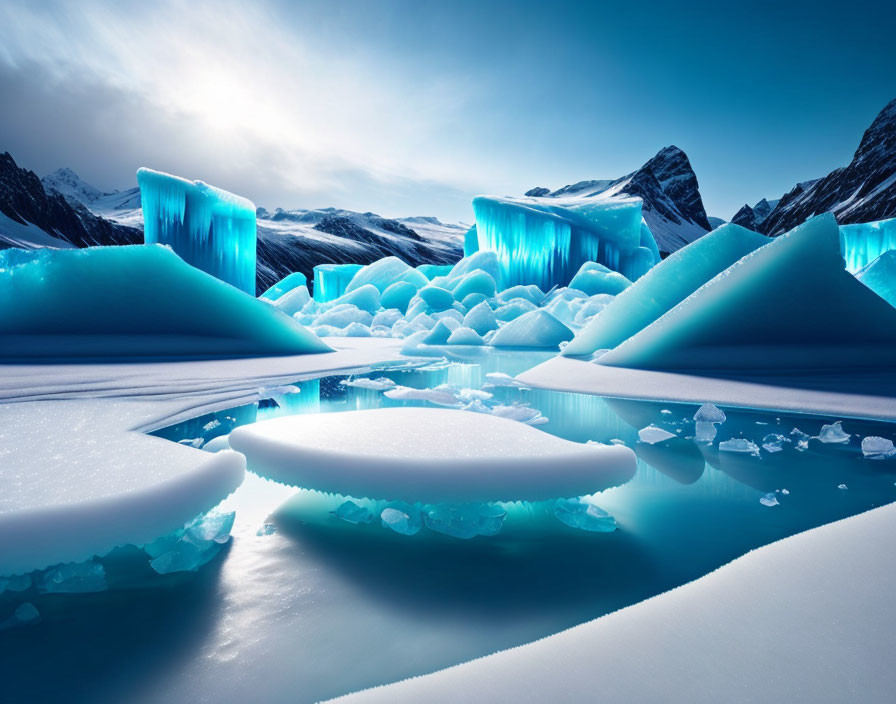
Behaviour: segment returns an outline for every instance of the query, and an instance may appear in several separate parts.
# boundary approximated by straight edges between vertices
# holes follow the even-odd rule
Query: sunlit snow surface
[[[251,201],[198,181],[191,181],[141,167],[137,173],[143,210],[145,243],[167,244],[188,263],[254,296],[256,269],[256,209]]]
[[[464,541],[410,524],[390,512],[385,517],[404,532],[382,525],[383,516],[353,524],[334,514],[347,499],[371,512],[364,499],[328,495],[275,484],[251,475],[221,509],[237,511],[232,544],[190,578],[156,575],[141,556],[143,580],[96,594],[43,595],[28,591],[0,595],[0,621],[28,602],[36,608],[40,618],[0,633],[1,666],[6,696],[45,700],[62,687],[70,699],[82,701],[282,700],[313,701],[423,673],[537,639],[690,581],[750,550],[796,532],[889,502],[896,494],[892,460],[863,460],[858,438],[895,436],[891,425],[845,420],[841,427],[853,437],[847,444],[826,444],[812,438],[837,418],[782,416],[723,408],[726,418],[712,447],[690,442],[699,405],[653,404],[525,389],[508,378],[548,356],[494,352],[468,358],[461,363],[432,362],[413,370],[374,369],[367,373],[299,382],[299,394],[268,383],[266,400],[206,414],[156,433],[170,440],[213,442],[229,433],[229,416],[241,424],[290,414],[431,405],[426,400],[402,401],[385,396],[388,387],[475,389],[493,394],[487,404],[529,404],[549,420],[539,428],[574,442],[622,440],[639,455],[638,474],[627,485],[593,496],[595,509],[565,504],[508,504],[500,533]],[[786,442],[780,452],[752,456],[718,451],[718,443],[739,436],[757,441],[772,431],[788,436],[796,426],[810,438],[805,452]],[[638,430],[653,424],[677,437],[656,445],[638,444]],[[120,568],[132,575],[138,567],[122,554]],[[759,500],[771,492],[780,504],[770,509]],[[53,679],[40,676],[49,660],[55,662]],[[83,675],[98,660],[104,667],[90,678]]]

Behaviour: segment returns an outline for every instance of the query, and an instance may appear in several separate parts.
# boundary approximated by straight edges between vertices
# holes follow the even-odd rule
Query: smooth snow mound
[[[230,446],[246,455],[248,467],[254,472],[283,483],[350,496],[424,503],[535,500],[586,495],[627,482],[636,471],[636,455],[627,447],[569,442],[513,420],[456,410],[416,408],[391,408],[276,418],[237,428],[230,435]]]

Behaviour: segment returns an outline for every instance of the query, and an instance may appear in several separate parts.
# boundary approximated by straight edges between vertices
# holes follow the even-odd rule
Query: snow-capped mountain
[[[780,201],[780,199],[769,200],[764,198],[751,207],[746,204],[734,215],[731,221],[733,223],[758,232],[762,224]]]
[[[768,215],[758,225],[758,232],[775,235],[788,231],[816,214],[832,211],[840,224],[862,223],[896,217],[896,99],[883,109],[865,132],[851,163],[835,170],[821,179],[801,183],[784,195]]]
[[[316,210],[276,210],[272,213],[260,207],[258,211],[258,257],[256,285],[262,291],[289,273],[299,271],[311,278],[314,266],[323,263],[370,263],[386,256],[398,256],[413,265],[427,263],[442,264],[455,263],[462,255],[462,242],[467,226],[440,223],[436,218],[422,217],[390,219],[371,213],[359,213],[331,208]],[[8,153],[0,156],[0,247],[67,247],[143,243],[143,218],[139,188],[104,193],[82,180],[71,169],[59,169],[41,180],[32,172],[19,168]]]
[[[49,247],[66,248],[108,244],[130,244],[143,242],[142,232],[134,228],[111,222],[95,215],[76,199],[70,201],[55,191],[47,191],[34,173],[18,167],[10,154],[4,152],[0,157],[0,248],[13,247]]]
[[[531,197],[551,197],[572,196],[601,198],[635,196],[641,198],[643,203],[643,216],[651,230],[661,252],[670,253],[695,240],[711,229],[701,198],[697,179],[686,154],[679,147],[669,146],[661,150],[638,170],[618,179],[584,181],[552,191],[542,187],[532,189],[525,194]]]

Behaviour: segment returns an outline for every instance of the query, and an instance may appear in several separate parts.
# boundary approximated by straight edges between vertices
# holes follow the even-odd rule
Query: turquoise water
[[[413,536],[398,535],[376,524],[352,525],[329,514],[342,499],[276,484],[253,475],[222,507],[237,511],[232,540],[219,557],[195,574],[154,575],[136,551],[121,551],[106,559],[111,589],[100,594],[28,596],[44,617],[38,625],[0,632],[0,665],[5,701],[313,701],[431,671],[554,633],[691,581],[752,549],[791,535],[895,500],[896,462],[863,459],[858,442],[866,434],[896,438],[892,424],[845,420],[842,428],[853,436],[847,445],[827,445],[813,439],[803,452],[786,442],[781,452],[754,457],[718,451],[718,442],[732,437],[761,438],[797,428],[811,436],[834,419],[728,409],[712,450],[689,441],[696,406],[628,401],[527,389],[495,388],[493,403],[527,403],[549,419],[540,429],[578,442],[620,440],[637,450],[639,471],[628,484],[596,495],[595,501],[617,519],[617,531],[591,534],[560,523],[548,505],[514,505],[499,535],[461,540],[424,530]],[[211,414],[157,432],[174,441],[224,433],[235,425],[275,416],[426,403],[390,401],[380,392],[340,384],[351,377],[335,376],[297,383],[302,392]],[[517,374],[545,357],[507,352],[393,371],[376,370],[364,375],[422,389],[444,384],[459,388],[480,388],[488,371]],[[638,430],[653,423],[681,436],[662,445],[638,444]],[[20,602],[0,594],[0,617]],[[773,492],[780,504],[769,508],[758,499]],[[222,424],[209,432],[202,429],[214,419]]]

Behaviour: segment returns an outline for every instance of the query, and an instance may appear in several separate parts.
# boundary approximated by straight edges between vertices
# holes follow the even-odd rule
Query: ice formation
[[[416,266],[417,271],[423,274],[427,279],[432,280],[437,277],[446,276],[450,273],[454,265],[450,264],[446,265],[424,264]]]
[[[361,269],[363,265],[353,264],[322,264],[314,267],[313,286],[313,296],[315,301],[322,302],[333,300],[344,294],[347,287],[356,273]]]
[[[554,514],[560,521],[571,527],[592,532],[612,532],[616,530],[617,525],[614,517],[596,505],[583,498],[576,499],[561,499],[556,502]]]
[[[51,568],[40,573],[37,580],[38,591],[44,593],[88,593],[104,591],[108,588],[105,570],[102,564],[92,559],[81,563],[65,563]]]
[[[675,434],[652,424],[639,430],[638,434],[640,442],[648,444],[656,444],[677,437]]]
[[[604,294],[617,295],[630,286],[632,282],[621,274],[594,262],[585,262],[569,283],[569,288],[579,290],[589,296]]]
[[[498,282],[502,289],[517,284],[535,284],[546,290],[558,285],[565,287],[585,262],[597,262],[619,272],[631,280],[637,279],[659,261],[657,246],[647,228],[642,228],[641,202],[637,199],[600,202],[593,199],[561,198],[546,200],[534,198],[502,198],[481,196],[474,199],[473,206],[476,219],[478,249],[496,251],[499,264]]]
[[[896,218],[859,224],[841,225],[839,229],[842,253],[846,263],[846,269],[852,273],[858,272],[886,252],[896,250]]]
[[[719,451],[744,454],[749,454],[758,457],[760,453],[757,444],[750,440],[745,438],[733,438],[719,443]]]
[[[544,310],[538,309],[523,314],[509,322],[498,330],[490,341],[493,346],[500,347],[532,347],[557,349],[561,343],[571,340],[574,334],[572,330]]]
[[[169,245],[184,261],[254,296],[256,269],[256,208],[251,201],[198,181],[190,181],[171,175],[142,168],[137,171],[143,213],[145,243]]]
[[[547,499],[565,496],[582,496],[627,482],[635,474],[635,454],[626,447],[574,443],[544,433],[526,425],[499,418],[453,410],[421,408],[388,408],[372,410],[282,417],[236,428],[230,435],[231,446],[245,454],[253,471],[276,481],[342,495],[433,504]]]
[[[696,422],[703,422],[716,424],[721,424],[725,422],[727,418],[724,412],[712,403],[703,403],[695,414],[693,418]]]
[[[818,440],[823,443],[828,444],[844,444],[849,442],[851,435],[842,430],[842,421],[836,421],[835,423],[823,425],[818,435]]]
[[[896,306],[896,248],[883,253],[876,259],[861,269],[856,275],[861,282],[893,306]]]
[[[814,218],[742,258],[660,318],[600,358],[602,365],[655,369],[752,369],[787,368],[796,369],[886,367],[896,364],[893,353],[896,343],[896,310],[845,271],[839,244],[839,232],[833,215],[825,214]],[[614,304],[637,289],[635,284],[618,297]],[[609,307],[594,321],[596,326]],[[684,254],[692,245],[678,252]]]
[[[347,293],[366,285],[374,285],[382,294],[390,285],[403,281],[411,284],[420,289],[429,283],[427,276],[407,264],[397,257],[390,256],[363,267],[358,270],[346,286],[345,292]]]
[[[423,519],[426,527],[435,532],[441,533],[462,539],[469,539],[479,536],[488,536],[495,535],[501,531],[507,511],[498,505],[482,504],[470,505],[438,505],[429,507],[423,514]]]
[[[478,236],[476,225],[474,225],[465,233],[464,242],[464,256],[467,257],[479,251]]]
[[[273,303],[274,307],[286,314],[292,316],[304,309],[311,299],[311,297],[306,285],[302,284],[291,289],[278,298]]]
[[[612,349],[652,323],[690,296],[701,287],[743,257],[772,240],[737,225],[726,224],[673,253],[615,298],[564,350],[563,355],[589,355],[600,349]]]
[[[17,359],[155,357],[209,357],[281,355],[328,351],[329,347],[287,315],[185,263],[168,248],[157,245],[130,246],[96,247],[77,250],[5,250],[0,253],[0,300],[17,301],[17,306],[0,306],[0,357]]]
[[[235,516],[235,512],[224,512],[213,510],[194,519],[180,529],[143,546],[144,550],[151,559],[149,564],[157,573],[164,574],[176,572],[193,571],[212,560],[229,540]]]
[[[384,508],[380,515],[382,525],[402,535],[413,535],[420,531],[422,525],[422,521],[419,512],[408,505],[394,506],[395,505]]]
[[[296,272],[288,275],[262,293],[259,297],[275,301],[288,292],[298,287],[307,287],[307,278],[302,272]]]
[[[887,459],[892,457],[896,457],[896,449],[892,440],[877,436],[870,436],[863,438],[861,445],[863,456],[870,459]]]

